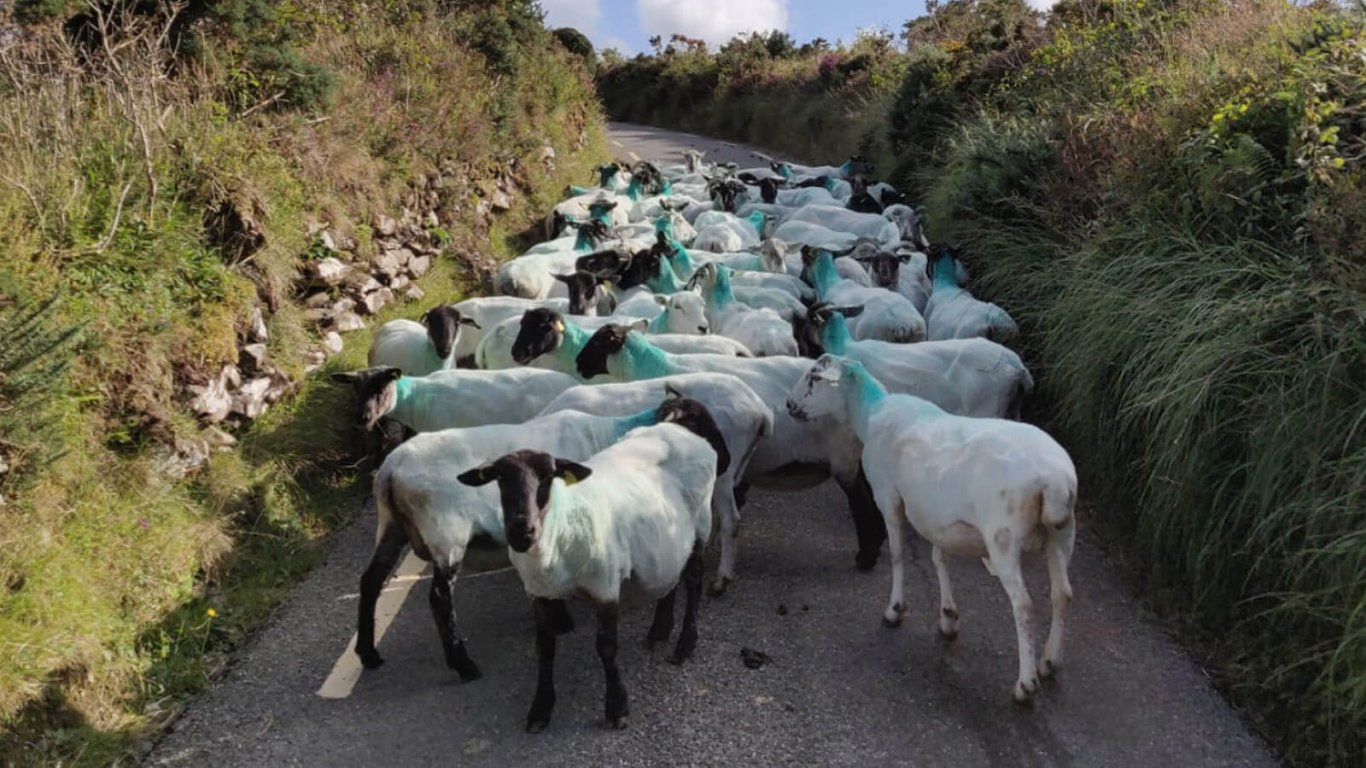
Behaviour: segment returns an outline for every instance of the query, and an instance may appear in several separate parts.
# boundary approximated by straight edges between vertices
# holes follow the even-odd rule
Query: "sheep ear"
[[[482,329],[478,322],[471,318],[466,317],[462,317],[459,322],[461,325],[465,325],[473,327],[477,329]]]
[[[676,388],[674,384],[670,383],[665,383],[665,399],[668,400],[676,399],[684,397],[683,393]]]
[[[353,384],[361,379],[357,372],[333,372],[330,377],[333,382],[343,384]]]
[[[485,485],[496,479],[496,474],[492,471],[493,467],[493,462],[488,462],[480,466],[466,471],[458,475],[457,479],[463,484],[476,487]]]
[[[649,318],[643,318],[632,322],[628,327],[628,329],[637,331],[643,333],[648,329],[649,323]]]
[[[557,333],[563,334],[565,331],[565,325],[563,319],[557,319],[555,322],[554,328]]]
[[[385,374],[388,381],[396,381],[404,375],[401,369],[397,367],[387,368]]]
[[[570,283],[570,275],[552,273],[552,277],[556,280],[562,283],[566,284]]]
[[[858,305],[854,306],[841,307],[836,310],[845,317],[850,318],[858,316],[862,314],[865,308],[863,305]]]
[[[566,486],[571,486],[589,478],[592,474],[592,470],[584,465],[562,459],[556,458],[554,461],[555,467],[553,475],[562,479]]]
[[[653,299],[655,303],[661,306],[667,306],[669,302],[669,296],[663,294],[657,293],[653,295]]]

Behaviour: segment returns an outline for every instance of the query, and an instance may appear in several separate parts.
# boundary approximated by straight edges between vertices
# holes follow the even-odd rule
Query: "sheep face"
[[[761,198],[765,204],[770,204],[775,203],[780,185],[778,179],[772,177],[768,177],[760,181],[759,185]]]
[[[900,265],[909,262],[911,255],[907,253],[896,254],[889,252],[883,251],[867,256],[857,256],[857,260],[867,268],[874,285],[891,290],[897,290]]]
[[[530,450],[520,450],[459,474],[457,479],[463,484],[477,487],[496,481],[499,487],[506,538],[510,548],[517,553],[528,552],[539,540],[546,514],[549,510],[551,489],[554,479],[559,478],[570,486],[590,476],[592,470],[580,464],[554,457],[547,453]]]
[[[796,384],[789,395],[786,405],[790,416],[799,421],[807,421],[834,413],[843,406],[843,396],[840,389],[843,372],[843,367],[839,359],[829,354],[824,354],[816,363]]]
[[[565,327],[563,318],[553,310],[541,308],[534,308],[525,312],[522,318],[518,335],[511,348],[511,356],[518,365],[527,365],[542,355],[552,352],[562,343]]]
[[[787,248],[787,243],[773,238],[768,238],[762,242],[760,249],[761,263],[764,271],[774,273],[786,273],[786,267],[785,257]]]
[[[590,338],[576,358],[575,364],[579,375],[586,381],[598,375],[604,375],[609,373],[607,365],[611,356],[621,351],[625,345],[627,337],[631,329],[627,326],[616,324],[607,324],[598,329]]]
[[[652,248],[636,252],[616,277],[616,283],[618,288],[623,291],[637,286],[644,285],[659,274],[660,258],[656,250]]]
[[[717,475],[725,474],[730,465],[731,457],[721,432],[709,411],[702,403],[692,399],[680,397],[671,397],[663,402],[656,411],[657,423],[674,423],[685,428],[706,440],[717,454]]]
[[[610,297],[604,288],[610,281],[591,272],[581,270],[569,275],[556,274],[551,276],[567,286],[569,297],[569,313],[575,315],[588,315],[597,313],[599,304]]]
[[[334,382],[352,385],[355,396],[358,420],[366,431],[373,430],[380,419],[392,411],[397,402],[398,383],[402,376],[402,372],[399,368],[386,366],[372,368],[359,371],[334,373],[331,377]]]
[[[707,335],[710,327],[705,315],[705,303],[702,297],[690,291],[686,291],[668,296],[656,295],[656,300],[663,303],[667,316],[666,321],[668,332],[693,335]]]
[[[888,205],[883,212],[883,217],[897,225],[902,241],[921,249],[927,249],[929,245],[928,239],[925,235],[922,218],[910,207],[902,204]]]
[[[477,322],[470,318],[464,318],[454,305],[440,305],[429,310],[421,316],[420,321],[426,328],[429,340],[438,357],[444,360],[448,358],[457,339],[460,325],[465,325],[480,328]]]

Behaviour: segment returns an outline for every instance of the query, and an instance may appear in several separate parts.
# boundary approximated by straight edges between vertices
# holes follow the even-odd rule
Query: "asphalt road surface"
[[[644,606],[623,611],[620,662],[630,695],[631,721],[626,731],[608,730],[603,721],[603,678],[594,647],[593,619],[582,604],[572,607],[579,628],[560,642],[556,663],[558,703],[548,730],[533,736],[522,731],[537,676],[530,604],[515,573],[506,569],[459,580],[455,605],[484,679],[464,685],[445,666],[425,595],[429,582],[411,560],[383,597],[393,621],[378,643],[386,666],[362,673],[351,659],[358,579],[368,559],[374,528],[373,507],[335,537],[327,562],[308,578],[220,682],[199,699],[146,759],[153,766],[839,765],[998,766],[1271,766],[1277,760],[1211,687],[1199,668],[1135,602],[1085,533],[1086,521],[1106,512],[1086,509],[1071,571],[1074,594],[1061,675],[1043,686],[1032,709],[1016,707],[1008,695],[1016,674],[1016,647],[1008,599],[978,561],[951,562],[962,621],[958,640],[946,644],[936,633],[937,592],[927,546],[917,540],[908,548],[907,591],[911,612],[898,630],[880,625],[890,580],[886,556],[870,574],[854,571],[854,533],[840,491],[828,483],[803,493],[753,492],[744,513],[738,580],[724,598],[704,598],[699,618],[700,640],[695,658],[679,669],[642,646],[651,611]],[[705,148],[709,159],[760,165],[745,147],[631,125],[612,125],[609,138],[615,156],[677,162],[684,147]],[[1039,646],[1047,624],[1048,591],[1042,558],[1025,560]],[[746,668],[740,650],[747,647],[768,653],[772,661],[757,669]]]

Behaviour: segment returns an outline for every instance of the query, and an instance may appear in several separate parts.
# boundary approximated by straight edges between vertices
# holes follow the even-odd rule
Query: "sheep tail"
[[[1047,487],[1039,491],[1038,500],[1040,507],[1040,518],[1043,523],[1056,529],[1063,528],[1073,521],[1076,496],[1075,488],[1067,488],[1065,492],[1057,488]]]

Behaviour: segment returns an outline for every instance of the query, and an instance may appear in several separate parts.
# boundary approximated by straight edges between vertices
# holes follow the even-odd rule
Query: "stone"
[[[154,467],[157,473],[165,477],[178,480],[184,478],[205,463],[209,456],[209,447],[206,441],[185,439],[177,437],[172,445],[159,445],[154,452]]]
[[[249,340],[256,342],[264,342],[268,340],[268,331],[261,308],[257,307],[253,309],[250,321]]]
[[[220,374],[221,379],[224,383],[226,389],[230,390],[235,389],[241,386],[243,379],[240,370],[235,366],[224,366]]]
[[[362,313],[372,315],[376,314],[385,306],[393,301],[394,297],[393,291],[390,288],[384,287],[373,292],[366,294],[356,308]]]
[[[261,342],[242,346],[239,352],[239,367],[243,370],[249,372],[261,371],[267,355],[267,346]]]
[[[276,403],[287,396],[292,394],[298,389],[298,385],[280,372],[275,371],[269,379],[270,383],[264,395],[266,402],[272,404]],[[315,348],[305,353],[306,358],[312,353],[316,353],[325,360],[325,356],[322,351]],[[319,367],[323,364],[319,361]]]
[[[236,446],[238,441],[234,436],[222,429],[216,426],[210,426],[201,431],[200,436],[206,443],[210,447],[217,450],[228,450]]]
[[[378,235],[385,237],[392,237],[397,231],[397,222],[391,217],[384,214],[380,214],[375,221],[375,230]]]
[[[309,264],[309,273],[316,283],[328,286],[335,286],[342,283],[351,271],[351,266],[334,257],[329,256]]]
[[[365,327],[364,321],[355,312],[346,312],[333,317],[333,326],[335,330],[341,333],[346,333],[359,330]]]
[[[357,293],[362,296],[380,290],[383,286],[379,281],[372,276],[367,276],[363,282],[359,283],[356,287]]]
[[[264,413],[267,407],[266,396],[271,387],[272,381],[271,377],[257,377],[246,382],[232,395],[232,412],[240,415],[248,419],[255,419]]]
[[[303,314],[306,319],[317,324],[325,324],[331,321],[333,317],[333,313],[331,308],[306,309]]]
[[[307,296],[303,301],[303,306],[307,309],[319,309],[328,307],[333,302],[333,297],[331,293],[327,291],[321,291]]]
[[[503,211],[509,210],[512,206],[512,201],[510,196],[504,191],[500,189],[494,192],[490,198],[490,203],[493,209]]]
[[[189,391],[195,395],[189,406],[194,413],[210,423],[220,422],[227,417],[231,410],[231,399],[228,393],[223,377],[219,376],[212,379],[205,385],[197,385],[189,387]]]
[[[357,301],[351,298],[343,296],[335,301],[330,309],[331,316],[335,317],[355,309]]]
[[[402,290],[412,283],[411,279],[407,276],[401,274],[396,276],[389,281],[389,286],[390,290],[397,292]]]
[[[408,271],[414,277],[420,277],[427,273],[431,266],[431,257],[426,255],[416,256],[409,260],[408,265]]]
[[[420,287],[415,284],[413,284],[406,289],[403,294],[406,300],[411,301],[421,301],[425,296],[425,292]]]
[[[542,146],[539,151],[539,159],[544,162],[546,161],[553,160],[556,156],[556,152],[553,146],[548,144]]]
[[[334,237],[330,230],[323,230],[319,238],[323,247],[329,251],[336,251],[338,250],[335,238]]]
[[[344,344],[342,337],[337,331],[329,331],[322,337],[322,344],[325,351],[331,354],[338,354],[343,350]]]
[[[429,228],[436,228],[440,226],[440,219],[435,211],[429,211],[426,215],[424,221],[425,225]]]

